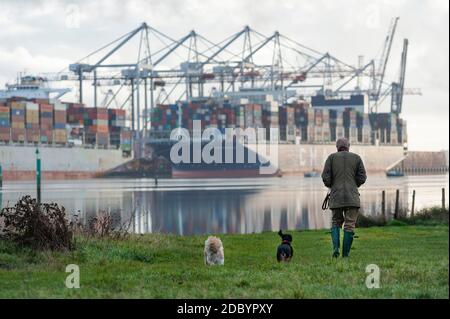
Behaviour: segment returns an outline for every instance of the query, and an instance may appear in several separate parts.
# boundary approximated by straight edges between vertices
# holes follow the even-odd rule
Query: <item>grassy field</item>
[[[280,238],[273,232],[245,235],[221,235],[225,250],[225,266],[208,267],[203,265],[203,246],[206,236],[181,237],[170,235],[134,235],[125,240],[89,239],[77,238],[77,250],[70,252],[34,252],[28,249],[19,248],[8,242],[0,241],[0,298],[448,298],[449,240],[448,225],[434,226],[390,226],[358,229],[350,260],[332,260],[330,237],[326,230],[293,232],[295,256],[290,264],[280,264],[276,262],[275,253]],[[377,264],[381,271],[381,288],[368,290],[365,285],[367,264]],[[77,264],[80,268],[80,289],[69,289],[65,287],[65,267],[69,264]]]

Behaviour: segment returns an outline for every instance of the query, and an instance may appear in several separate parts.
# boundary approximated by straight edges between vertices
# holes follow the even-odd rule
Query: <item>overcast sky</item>
[[[366,61],[379,55],[391,18],[395,16],[400,17],[388,71],[388,82],[397,79],[403,37],[410,41],[406,79],[406,87],[422,89],[423,96],[405,96],[403,106],[403,116],[408,122],[409,146],[411,150],[440,150],[449,148],[449,6],[447,0],[387,0],[383,1],[365,0],[309,0],[184,0],[116,1],[110,0],[78,1],[40,1],[0,0],[0,86],[12,81],[19,71],[36,72],[56,72],[103,45],[135,28],[143,21],[175,38],[180,38],[193,29],[207,38],[218,42],[248,25],[268,36],[276,30],[285,35],[321,52],[328,52],[348,63],[356,64],[358,55],[364,55]]]

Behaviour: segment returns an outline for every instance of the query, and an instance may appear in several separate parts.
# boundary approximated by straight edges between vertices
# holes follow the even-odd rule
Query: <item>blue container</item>
[[[55,129],[65,129],[66,127],[67,126],[63,123],[55,123],[54,126]]]
[[[20,109],[12,109],[11,112],[12,115],[15,116],[23,116],[25,115],[25,111]]]
[[[7,128],[11,127],[11,122],[10,124],[8,120],[0,120],[0,127]]]

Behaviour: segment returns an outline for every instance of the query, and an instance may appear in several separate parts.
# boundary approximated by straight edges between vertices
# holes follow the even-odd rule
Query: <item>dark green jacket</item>
[[[363,162],[359,155],[346,151],[342,151],[331,154],[327,159],[322,174],[322,180],[326,187],[331,188],[330,200],[329,205],[330,209],[349,207],[360,207],[360,195],[358,189],[366,180],[366,173]]]

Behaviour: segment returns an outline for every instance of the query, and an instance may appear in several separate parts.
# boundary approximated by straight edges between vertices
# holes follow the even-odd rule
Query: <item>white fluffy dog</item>
[[[224,250],[222,242],[218,237],[213,236],[209,236],[207,240],[205,241],[204,256],[204,260],[206,265],[223,265],[224,263]]]

